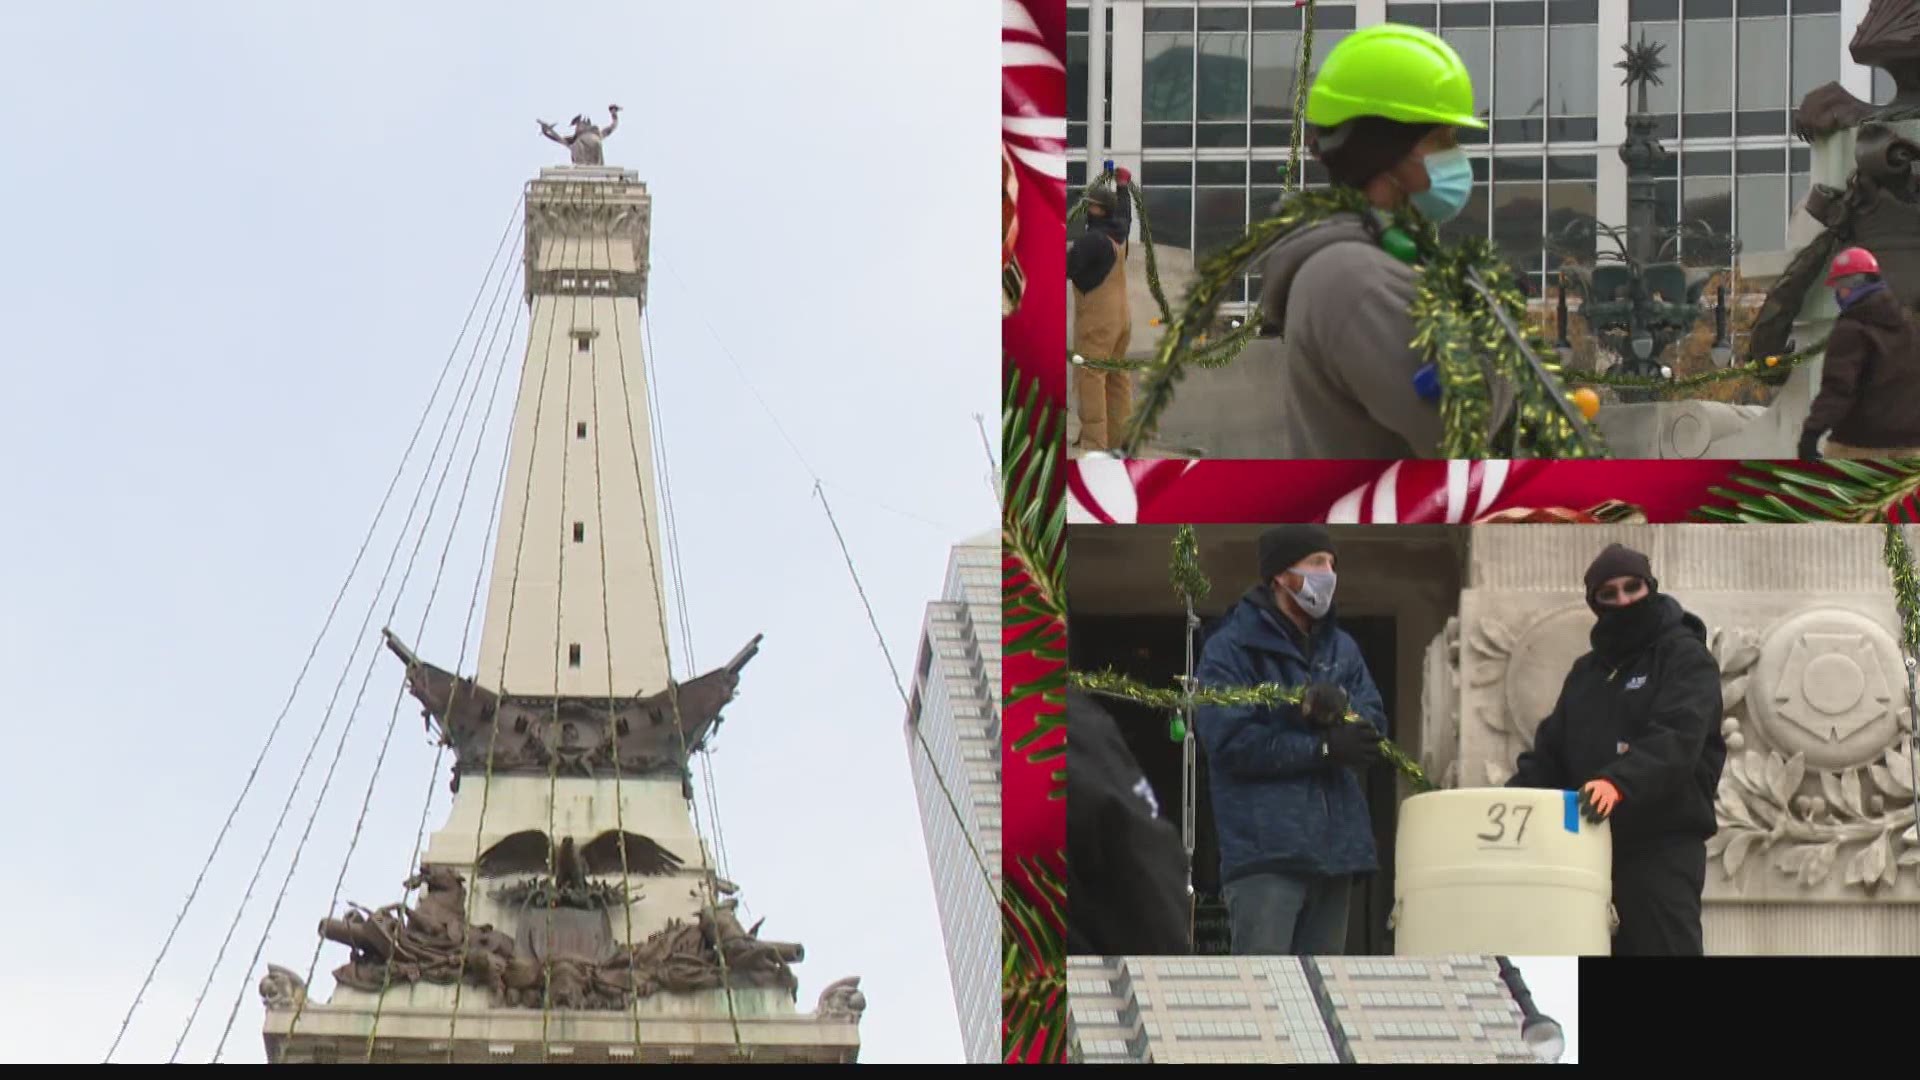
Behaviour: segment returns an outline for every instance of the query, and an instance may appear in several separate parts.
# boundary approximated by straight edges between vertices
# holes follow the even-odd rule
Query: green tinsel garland
[[[1132,702],[1163,710],[1178,710],[1189,703],[1196,706],[1243,707],[1275,707],[1281,705],[1298,705],[1304,697],[1304,688],[1286,688],[1271,683],[1248,688],[1164,690],[1150,687],[1112,671],[1092,672],[1069,673],[1070,684],[1091,694]],[[1435,790],[1423,769],[1408,755],[1388,739],[1380,744],[1383,757],[1408,779],[1416,794]],[[1363,718],[1349,711],[1346,722],[1358,722]]]
[[[1590,385],[1663,391],[1680,391],[1738,378],[1758,378],[1785,374],[1824,352],[1827,341],[1823,339],[1816,344],[1784,356],[1769,358],[1775,361],[1770,365],[1763,359],[1725,368],[1672,379],[1569,370],[1565,375],[1569,382]]]
[[[1586,458],[1605,455],[1598,435],[1570,418],[1570,397],[1560,382],[1557,355],[1541,334],[1527,323],[1526,301],[1493,244],[1479,236],[1444,245],[1435,226],[1409,209],[1394,214],[1394,226],[1412,237],[1421,259],[1412,314],[1417,328],[1413,345],[1434,361],[1442,384],[1443,456],[1454,459],[1502,457]],[[1503,455],[1493,444],[1491,382],[1503,380],[1514,392],[1513,453]],[[1537,369],[1523,351],[1523,343],[1538,362]]]

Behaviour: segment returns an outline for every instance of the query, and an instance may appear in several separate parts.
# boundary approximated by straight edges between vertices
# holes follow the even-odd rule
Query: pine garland
[[[1816,344],[1784,356],[1768,357],[1729,367],[1677,378],[1663,378],[1580,371],[1567,371],[1567,381],[1580,384],[1672,392],[1691,389],[1737,378],[1765,378],[1782,376],[1824,352],[1827,342],[1824,338]]]
[[[1110,698],[1129,701],[1159,710],[1178,710],[1189,703],[1196,706],[1273,708],[1284,705],[1298,706],[1304,698],[1304,688],[1288,688],[1273,684],[1262,684],[1246,688],[1209,688],[1191,687],[1180,690],[1154,688],[1112,671],[1072,672],[1069,676],[1070,685],[1089,693]],[[1382,740],[1381,755],[1409,780],[1416,794],[1434,790],[1434,786],[1417,763],[1391,741]],[[1350,710],[1345,718],[1348,723],[1360,722],[1363,718]]]
[[[1443,457],[1480,459],[1504,456],[1493,444],[1490,382],[1497,377],[1515,390],[1515,456],[1590,457],[1604,454],[1599,438],[1580,421],[1559,378],[1559,366],[1543,337],[1526,324],[1526,303],[1491,243],[1479,238],[1443,245],[1435,227],[1412,210],[1396,213],[1392,224],[1412,238],[1422,263],[1413,310],[1417,331],[1413,345],[1434,361],[1442,385]],[[1181,314],[1167,322],[1125,438],[1125,455],[1132,456],[1151,439],[1187,367],[1196,363],[1204,328],[1210,326],[1231,287],[1263,255],[1289,235],[1339,214],[1372,215],[1373,209],[1359,190],[1337,186],[1290,195],[1275,215],[1253,225],[1248,233],[1208,260],[1196,276]]]
[[[1197,540],[1193,525],[1181,525],[1172,544],[1171,577],[1173,586],[1188,608],[1195,606],[1210,593],[1211,585],[1199,563]]]
[[[1599,436],[1576,419],[1570,396],[1559,380],[1560,364],[1544,336],[1528,324],[1526,302],[1509,269],[1490,242],[1476,236],[1451,245],[1441,243],[1437,228],[1412,210],[1395,214],[1394,226],[1411,236],[1422,260],[1412,312],[1417,328],[1414,344],[1434,362],[1442,384],[1443,456],[1452,459],[1515,457],[1583,458],[1604,456]],[[1513,454],[1500,454],[1491,429],[1492,381],[1502,380],[1514,391]]]
[[[1883,526],[1885,533],[1883,556],[1893,581],[1896,605],[1901,621],[1900,639],[1909,664],[1920,661],[1920,572],[1916,571],[1913,555],[1899,524],[1888,520]]]
[[[1193,359],[1194,366],[1206,369],[1224,368],[1233,361],[1248,344],[1257,337],[1258,322],[1250,316],[1218,342],[1208,345],[1204,336],[1200,342],[1205,347],[1195,352]],[[1134,372],[1151,369],[1155,364],[1150,360],[1096,359],[1070,352],[1069,363],[1096,370]]]

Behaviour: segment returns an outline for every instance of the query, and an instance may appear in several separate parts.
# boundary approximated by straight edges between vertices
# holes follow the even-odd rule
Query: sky
[[[65,3],[12,10],[0,46],[0,196],[13,210],[0,277],[0,675],[13,703],[0,864],[34,869],[0,894],[0,918],[14,928],[0,982],[0,1061],[99,1061],[112,1039],[290,690],[434,386],[525,181],[567,158],[534,124],[624,106],[607,162],[637,170],[654,197],[650,319],[695,656],[705,671],[765,633],[712,757],[729,871],[768,938],[804,943],[799,1007],[845,974],[864,978],[863,1063],[960,1062],[963,1057],[903,735],[903,707],[813,487],[822,481],[893,657],[907,667],[953,544],[991,527],[996,509],[975,413],[997,425],[998,5],[747,1],[731,4],[340,3],[324,5]],[[397,902],[428,790],[433,829],[447,812],[446,781],[392,658],[366,654],[391,605],[373,591],[425,462],[418,451],[223,848],[114,1060],[164,1060],[171,1054],[310,744],[317,756],[179,1056],[208,1061],[238,1000],[223,1060],[263,1060],[257,982],[267,962],[306,971],[337,879],[342,902]],[[484,463],[453,537],[439,598],[416,636],[456,491],[445,494],[393,623],[427,659],[452,667],[482,551],[495,472]],[[297,867],[289,863],[347,712],[355,724]],[[487,426],[481,462],[497,462],[506,401]],[[330,945],[319,956],[317,996],[346,949]],[[312,744],[335,685],[343,701],[321,742]],[[392,744],[367,797],[383,733],[397,715]]]

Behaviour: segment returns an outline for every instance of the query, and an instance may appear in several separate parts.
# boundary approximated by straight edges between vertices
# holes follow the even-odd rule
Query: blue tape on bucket
[[[1577,796],[1573,791],[1563,792],[1564,800],[1564,829],[1571,833],[1578,833],[1579,829],[1580,819]]]

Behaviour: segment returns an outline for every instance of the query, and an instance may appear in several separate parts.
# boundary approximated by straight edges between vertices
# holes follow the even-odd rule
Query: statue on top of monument
[[[544,137],[569,147],[572,165],[604,165],[603,143],[617,128],[620,106],[609,105],[611,120],[605,129],[598,128],[583,113],[572,118],[573,132],[569,135],[562,136],[546,120],[537,121]]]

